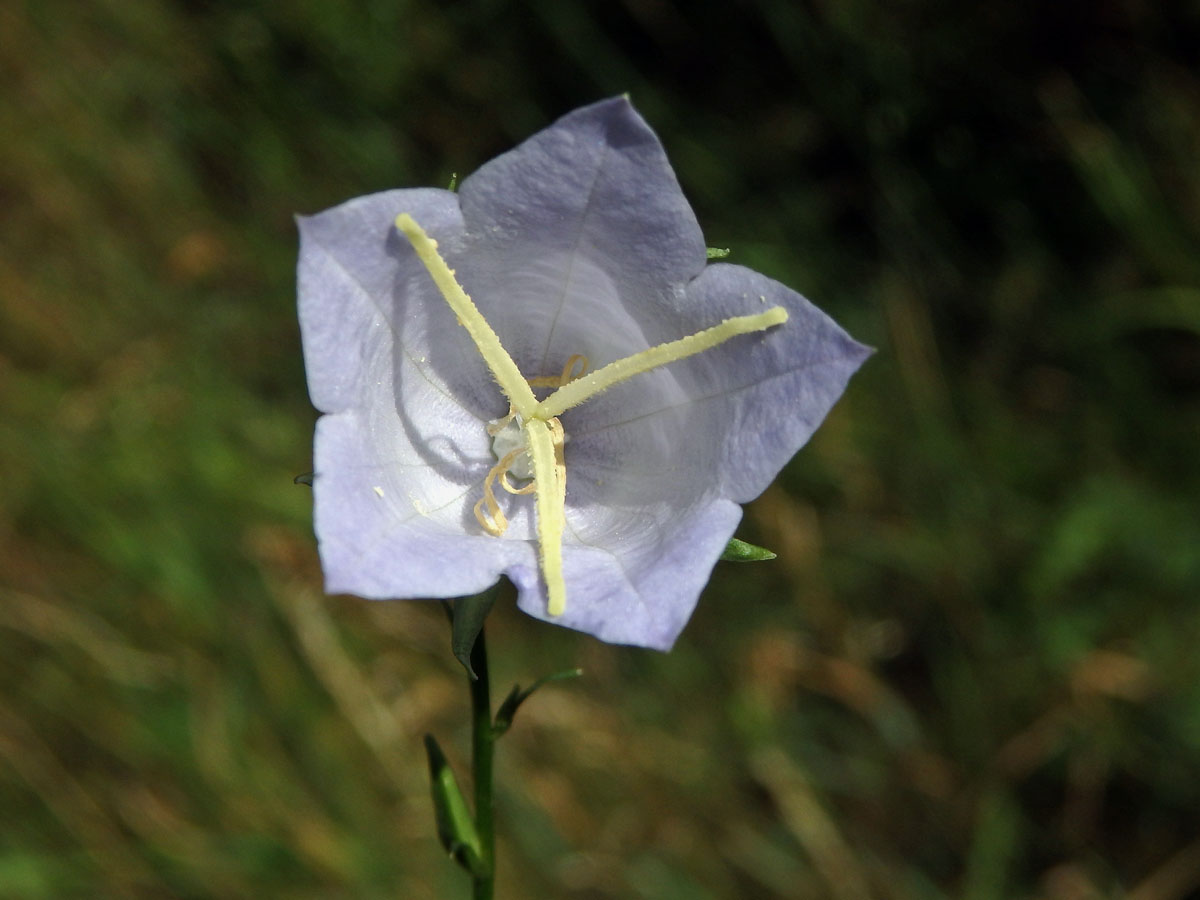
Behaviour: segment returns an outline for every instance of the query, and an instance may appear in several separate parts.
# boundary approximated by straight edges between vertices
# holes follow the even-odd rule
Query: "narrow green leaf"
[[[542,677],[533,683],[529,688],[522,691],[519,684],[515,685],[501,705],[496,714],[493,726],[494,735],[498,737],[506,732],[511,726],[514,715],[523,702],[531,696],[534,692],[547,683],[565,680],[581,676],[584,670],[576,668],[555,673]]]
[[[424,740],[429,763],[432,795],[439,841],[452,858],[476,877],[484,877],[486,873],[481,854],[481,844],[474,821],[453,772],[435,738],[427,733]]]
[[[733,538],[729,542],[719,559],[726,561],[745,562],[763,561],[776,558],[777,554],[764,548]]]
[[[497,596],[499,584],[477,595],[455,599],[451,605],[452,631],[452,652],[464,667],[472,680],[478,678],[470,663],[472,649]]]

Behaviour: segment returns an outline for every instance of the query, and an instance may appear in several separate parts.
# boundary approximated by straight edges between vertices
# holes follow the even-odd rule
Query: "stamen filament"
[[[519,414],[526,419],[531,417],[537,401],[529,385],[491,327],[462,287],[458,284],[453,272],[437,251],[437,244],[409,214],[403,213],[396,218],[395,226],[407,236],[419,258],[429,272],[434,282],[460,322],[467,330],[500,387]]]
[[[500,474],[499,481],[506,492],[515,495],[527,495],[535,492],[536,488],[536,484],[533,480],[519,488],[513,486],[508,477],[509,473],[506,469]]]
[[[616,361],[562,386],[538,404],[531,415],[539,419],[551,419],[615,385],[644,372],[691,356],[716,346],[735,336],[761,331],[787,321],[788,315],[785,309],[778,306],[759,314],[729,318],[717,325],[683,338],[656,346]]]
[[[489,472],[484,481],[484,495],[474,506],[473,510],[477,521],[491,536],[498,537],[504,534],[508,526],[508,520],[495,497],[493,486],[498,477],[507,488],[507,472],[516,458],[525,451],[525,448],[518,448],[505,455]]]
[[[568,359],[560,376],[537,376],[527,379],[531,387],[552,387],[556,388],[568,383],[572,380],[581,377],[586,373],[588,366],[587,357],[580,354],[573,354]],[[576,368],[579,370],[577,374],[573,374]]]
[[[494,437],[504,430],[517,414],[516,410],[510,405],[510,410],[508,414],[502,418],[494,421],[485,426],[485,431],[489,436]]]
[[[560,616],[566,609],[566,590],[562,561],[562,538],[565,525],[565,480],[561,478],[551,424],[533,417],[524,424],[529,452],[532,459],[534,476],[538,541],[540,549],[542,574],[546,584],[548,595],[547,613],[551,616]]]

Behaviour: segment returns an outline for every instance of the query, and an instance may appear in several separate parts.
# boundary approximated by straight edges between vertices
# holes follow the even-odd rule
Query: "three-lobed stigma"
[[[395,226],[404,233],[460,324],[467,329],[480,354],[511,405],[508,415],[486,426],[498,461],[484,479],[482,498],[475,504],[474,514],[484,532],[497,537],[505,533],[508,521],[495,495],[495,483],[511,494],[534,494],[540,566],[548,597],[547,612],[551,617],[563,615],[567,600],[562,558],[566,489],[565,434],[559,416],[615,385],[643,373],[710,349],[736,336],[762,331],[787,321],[787,311],[778,306],[754,315],[733,317],[700,332],[635,353],[588,373],[586,357],[571,356],[560,375],[526,378],[440,254],[436,243],[408,213],[401,213]],[[524,471],[532,473],[532,481],[519,488],[511,484],[509,473],[520,478]],[[539,402],[532,388],[552,388],[551,393]],[[513,471],[522,455],[529,463],[520,472]],[[520,437],[512,433],[514,424]]]

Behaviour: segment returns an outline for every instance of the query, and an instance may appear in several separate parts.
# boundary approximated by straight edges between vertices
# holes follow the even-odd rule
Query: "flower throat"
[[[565,523],[566,469],[564,450],[565,435],[559,416],[611,387],[637,375],[708,350],[736,336],[763,331],[787,321],[787,311],[778,306],[754,315],[732,317],[692,335],[652,347],[588,372],[586,357],[571,356],[560,375],[525,377],[437,250],[437,244],[407,212],[397,216],[395,225],[407,237],[443,297],[471,338],[511,406],[508,415],[486,426],[495,448],[498,436],[516,425],[522,440],[514,440],[485,478],[483,497],[475,504],[474,513],[484,531],[498,537],[507,530],[507,520],[494,495],[495,482],[512,494],[534,494],[540,566],[548,597],[547,614],[558,617],[565,612],[567,599],[562,559],[562,540]],[[519,488],[509,481],[509,473],[522,455],[527,456],[533,481]],[[552,387],[551,393],[539,402],[532,387]]]

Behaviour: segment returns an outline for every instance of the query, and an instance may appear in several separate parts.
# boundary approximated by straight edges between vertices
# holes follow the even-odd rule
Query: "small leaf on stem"
[[[480,594],[456,599],[450,604],[452,624],[452,652],[464,667],[473,681],[478,677],[471,664],[471,651],[498,594],[498,585]]]
[[[555,673],[542,677],[536,681],[528,688],[522,691],[519,684],[515,685],[501,705],[496,714],[493,726],[493,733],[497,737],[505,733],[511,726],[513,717],[519,706],[537,690],[544,685],[551,682],[565,680],[581,676],[584,670],[576,668]]]
[[[776,558],[777,554],[769,550],[732,537],[719,559],[725,561],[746,562],[763,561]]]
[[[424,740],[429,763],[432,794],[439,840],[446,851],[473,876],[486,877],[485,867],[482,861],[480,841],[474,821],[451,768],[435,738],[427,733]]]

